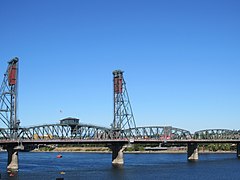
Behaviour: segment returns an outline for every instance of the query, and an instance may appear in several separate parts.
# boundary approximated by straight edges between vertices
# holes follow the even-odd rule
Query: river
[[[188,162],[185,153],[174,154],[124,154],[125,165],[121,168],[114,168],[111,164],[111,154],[105,153],[62,153],[62,158],[55,158],[59,153],[52,152],[48,153],[42,152],[44,153],[19,152],[19,172],[14,177],[10,177],[6,171],[7,157],[7,152],[0,152],[0,167],[1,179],[20,180],[55,180],[58,178],[62,178],[65,180],[74,180],[85,179],[89,180],[94,179],[118,180],[165,179],[240,179],[240,160],[237,159],[235,153],[199,154],[199,160],[196,162]]]

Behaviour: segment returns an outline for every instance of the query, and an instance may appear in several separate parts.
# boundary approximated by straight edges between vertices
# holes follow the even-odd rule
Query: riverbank
[[[30,152],[73,152],[90,153],[112,153],[112,151],[107,147],[57,147],[49,151],[40,149],[35,149],[32,151]],[[150,151],[124,151],[124,153],[127,153],[132,154],[130,153],[137,154],[151,154],[149,153],[156,154],[167,153],[171,154],[178,153],[187,153],[187,150],[182,150],[170,149],[172,150],[168,150]],[[199,150],[199,153],[215,153],[213,154],[220,153],[236,153],[236,151],[217,151]]]
[[[110,149],[107,147],[55,147],[55,148],[47,150],[45,149],[40,149],[42,148],[32,150],[31,152],[110,152]]]

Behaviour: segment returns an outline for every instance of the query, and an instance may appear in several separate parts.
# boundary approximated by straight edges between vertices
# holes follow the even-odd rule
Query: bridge
[[[19,58],[14,58],[8,62],[8,66],[1,85],[0,94],[0,145],[7,149],[8,155],[8,162],[7,169],[13,171],[18,171],[18,152],[28,145],[47,144],[104,144],[112,149],[112,165],[124,165],[123,151],[127,145],[136,144],[163,143],[182,144],[187,146],[187,156],[189,161],[198,160],[198,144],[217,143],[232,143],[237,144],[237,157],[240,157],[240,130],[218,129],[213,129],[203,130],[192,133],[190,131],[170,126],[151,126],[137,127],[135,121],[128,94],[125,80],[123,76],[123,71],[119,70],[113,71],[113,85],[114,107],[114,118],[111,127],[103,127],[87,124],[83,124],[79,122],[79,119],[71,118],[62,119],[59,124],[47,124],[38,126],[26,127],[21,127],[17,115],[17,100],[18,92],[17,88],[18,82],[18,68]]]

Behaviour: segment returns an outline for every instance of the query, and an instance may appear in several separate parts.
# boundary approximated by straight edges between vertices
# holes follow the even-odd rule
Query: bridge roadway
[[[111,139],[107,140],[87,139],[41,139],[39,140],[23,140],[20,142],[17,140],[2,140],[0,141],[0,145],[16,145],[16,146],[20,144],[24,146],[26,145],[39,144],[106,144],[106,145],[119,143],[117,144],[161,144],[179,144],[186,145],[190,143],[205,144],[211,144],[226,143],[235,144],[240,143],[240,140],[236,139],[215,139],[217,140],[211,139],[189,139],[177,140],[179,139],[171,140],[150,139]]]
[[[18,151],[27,145],[34,144],[104,144],[112,149],[112,165],[123,165],[124,162],[123,157],[123,151],[128,145],[141,143],[142,144],[160,143],[171,144],[182,144],[187,146],[187,156],[190,161],[198,159],[198,144],[219,143],[228,143],[237,144],[237,157],[240,157],[240,131],[224,129],[211,129],[198,131],[192,134],[189,131],[169,126],[158,126],[140,127],[122,130],[115,130],[103,127],[78,123],[80,124],[53,124],[29,127],[27,128],[20,127],[15,137],[10,137],[10,129],[0,129],[0,145],[4,146],[8,151],[9,162],[8,165],[8,169],[18,169]]]
[[[96,143],[96,144],[101,143],[105,144],[118,143],[163,143],[179,144],[196,143],[239,143],[240,139],[240,131],[235,130],[221,129],[210,129],[198,131],[193,134],[186,130],[169,126],[158,126],[138,127],[130,129],[120,130],[113,130],[109,128],[98,126],[86,124],[79,123],[77,124],[51,124],[36,126],[25,128],[21,127],[18,131],[17,137],[14,138],[10,137],[10,130],[6,128],[0,128],[0,145],[3,145],[20,143],[24,145],[27,144],[60,144],[83,143],[87,144]]]

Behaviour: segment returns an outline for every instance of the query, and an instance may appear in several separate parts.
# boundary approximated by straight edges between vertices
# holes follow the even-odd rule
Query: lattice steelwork
[[[67,143],[67,140],[89,140],[89,144],[93,140],[97,141],[106,140],[111,140],[116,139],[112,130],[104,127],[94,126],[95,125],[79,124],[75,125],[74,127],[66,124],[53,124],[49,125],[36,126],[27,128],[19,128],[18,140],[20,141],[29,140],[33,143],[38,140],[42,140],[47,142],[49,140],[65,140]],[[162,141],[175,140],[212,140],[213,142],[216,140],[240,140],[240,131],[235,130],[219,129],[212,129],[197,131],[192,135],[189,131],[182,129],[176,128],[169,126],[152,126],[150,127],[140,127],[128,129],[121,131],[118,137],[119,140],[124,140],[132,138],[135,140],[145,140],[146,143],[148,139],[149,140],[158,140]],[[10,140],[11,138],[9,132],[7,128],[0,128],[0,140]]]
[[[83,140],[81,139],[88,140],[94,140],[111,139],[110,129],[107,128],[90,125],[82,124],[78,124],[74,126],[72,126],[65,124],[51,124],[49,125],[36,126],[27,128],[21,128],[20,131],[19,136],[20,140],[25,140],[23,139],[32,140],[45,140],[72,139],[76,139]]]
[[[9,129],[5,130],[9,133],[8,137],[14,140],[17,136],[18,127],[20,122],[17,118],[17,97],[18,71],[18,58],[14,58],[8,63],[8,67],[6,73],[4,74],[4,78],[1,86],[0,93],[0,117],[1,125],[3,128],[5,126]]]
[[[9,129],[5,128],[1,128],[0,131],[0,140],[4,140],[2,139],[6,140],[10,139],[10,136]]]
[[[166,140],[173,140],[180,139],[178,140],[187,139],[191,139],[192,137],[191,133],[189,131],[169,126],[153,126],[149,127],[139,127],[130,129],[126,129],[124,133],[125,133],[127,137],[131,138],[132,133],[136,139],[147,139]]]
[[[240,132],[235,130],[221,129],[206,129],[208,130],[203,130],[195,132],[194,135],[194,139],[210,139],[214,140],[223,139],[240,139]]]
[[[136,126],[134,118],[133,113],[130,102],[127,90],[125,81],[123,77],[123,71],[119,70],[114,70],[116,71],[113,71],[114,97],[114,118],[112,128],[116,131],[120,131],[126,129],[135,128]]]
[[[94,125],[79,124],[74,127],[68,125],[58,124],[54,124],[50,125],[37,126],[28,128],[20,128],[19,138],[22,140],[26,139],[31,140],[47,140],[68,139],[91,140],[106,140],[106,139],[110,140],[116,138],[113,134],[112,130],[104,127],[92,126]],[[167,140],[176,140],[191,139],[192,136],[189,131],[169,126],[159,126],[157,127],[154,126],[150,127],[139,127],[125,130],[119,135],[118,139],[126,139],[133,138],[132,133],[135,139],[144,139]]]

